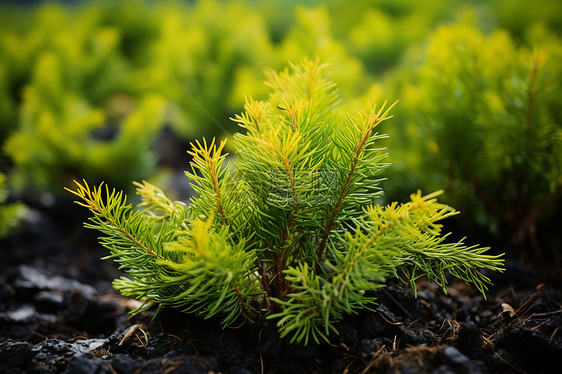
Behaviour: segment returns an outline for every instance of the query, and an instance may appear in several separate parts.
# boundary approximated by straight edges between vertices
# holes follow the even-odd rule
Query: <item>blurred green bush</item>
[[[18,202],[12,203],[8,203],[8,188],[6,182],[6,178],[4,174],[0,173],[0,240],[8,236],[15,227],[19,224],[20,220],[25,213],[27,209],[24,205]]]
[[[187,145],[190,139],[205,136],[228,137],[233,128],[228,118],[241,111],[247,94],[266,100],[263,68],[281,69],[288,62],[317,57],[332,64],[328,79],[337,82],[346,111],[373,101],[400,99],[392,126],[385,129],[391,136],[391,181],[385,189],[393,200],[404,200],[414,184],[428,190],[446,187],[445,199],[464,210],[490,232],[508,232],[513,242],[529,237],[535,224],[556,210],[560,187],[560,132],[562,97],[559,93],[561,66],[562,3],[557,0],[536,0],[531,8],[524,0],[456,1],[370,0],[351,2],[342,0],[276,1],[230,0],[170,1],[158,2],[126,0],[120,2],[100,1],[69,5],[46,3],[30,7],[0,4],[0,167],[16,190],[60,191],[72,179],[86,178],[93,183],[104,181],[120,189],[130,188],[128,181],[150,178],[158,169],[158,155],[154,145],[165,127]],[[473,21],[456,22],[460,14],[472,14]]]
[[[131,61],[124,55],[121,29],[104,23],[101,10],[91,6],[81,10],[64,8],[59,5],[47,4],[27,11],[29,19],[26,23],[0,33],[0,79],[4,78],[0,86],[5,89],[0,98],[3,150],[14,165],[10,176],[12,185],[19,189],[57,190],[70,179],[89,176],[97,180],[106,180],[119,185],[126,183],[131,175],[149,176],[155,159],[146,153],[162,124],[165,102],[164,98],[149,92],[134,92],[131,83]]]
[[[560,198],[562,190],[562,128],[560,87],[562,83],[562,41],[539,25],[530,28],[524,42],[517,42],[507,31],[497,30],[486,34],[476,25],[473,17],[468,17],[454,24],[440,27],[430,36],[428,44],[392,84],[403,105],[400,113],[402,137],[393,137],[390,149],[395,150],[400,161],[391,171],[399,176],[399,187],[393,175],[395,193],[410,184],[421,183],[429,189],[437,187],[445,188],[448,202],[457,206],[471,217],[470,222],[479,224],[491,233],[504,238],[506,243],[516,246],[532,244],[538,246],[537,225],[548,224],[560,213]],[[540,233],[549,239],[559,234],[555,230]]]
[[[176,1],[157,3],[135,1],[86,3],[80,6],[66,6],[50,2],[29,8],[3,5],[0,38],[0,140],[5,157],[2,168],[9,172],[12,185],[19,189],[57,190],[73,178],[88,178],[94,181],[103,181],[125,188],[129,180],[147,178],[154,173],[157,156],[150,147],[164,126],[170,127],[176,136],[184,140],[211,135],[228,136],[232,129],[230,117],[242,108],[246,94],[251,92],[256,98],[264,98],[266,91],[262,84],[264,67],[280,68],[289,61],[316,55],[334,61],[334,73],[350,97],[367,86],[369,79],[360,60],[350,55],[345,45],[330,36],[330,19],[325,7],[291,9],[290,16],[295,23],[287,22],[284,29],[272,21],[285,4],[257,5],[249,1],[222,1],[211,0],[189,3]]]

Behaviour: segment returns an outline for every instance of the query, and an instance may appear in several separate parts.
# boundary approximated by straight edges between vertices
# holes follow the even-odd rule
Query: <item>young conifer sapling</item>
[[[371,107],[348,114],[338,109],[339,99],[335,85],[322,77],[323,63],[306,60],[280,72],[268,71],[268,85],[272,91],[268,103],[247,98],[244,112],[233,119],[246,131],[234,135],[235,159],[230,163],[223,152],[225,142],[196,141],[189,153],[192,157],[191,170],[186,173],[197,195],[191,198],[189,205],[168,199],[160,189],[146,182],[134,183],[143,202],[134,210],[124,194],[102,185],[90,188],[86,181],[76,184],[77,203],[89,209],[93,215],[85,226],[102,232],[101,243],[128,276],[114,281],[114,287],[124,295],[145,302],[139,311],[154,306],[173,307],[208,318],[219,315],[223,326],[229,326],[240,318],[254,322],[264,318],[276,320],[281,337],[290,336],[292,342],[328,341],[329,334],[337,333],[336,322],[344,316],[375,305],[376,290],[384,286],[385,278],[395,276],[409,283],[416,293],[415,280],[424,275],[445,289],[448,274],[459,278],[484,293],[490,281],[480,270],[502,271],[503,259],[485,253],[487,249],[458,242],[446,242],[440,221],[458,212],[436,200],[440,192],[423,195],[419,191],[411,195],[411,202],[378,206],[374,200],[382,194],[379,185],[386,154],[377,144],[384,135],[377,133],[377,126],[388,118],[392,106]]]

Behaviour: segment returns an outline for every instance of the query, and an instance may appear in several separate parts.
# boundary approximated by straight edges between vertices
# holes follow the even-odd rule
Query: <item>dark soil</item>
[[[173,310],[163,310],[154,318],[154,311],[132,316],[127,313],[138,306],[137,302],[119,296],[111,287],[111,280],[121,275],[112,262],[99,260],[107,252],[97,244],[96,233],[81,228],[86,214],[66,200],[43,196],[31,208],[19,232],[0,243],[0,373],[312,373],[506,373],[517,372],[540,373],[560,373],[562,362],[562,289],[559,279],[509,260],[504,274],[489,274],[495,284],[485,298],[464,284],[452,281],[445,294],[433,284],[419,283],[418,298],[399,281],[389,280],[386,288],[378,293],[379,304],[374,312],[364,311],[339,322],[340,335],[332,337],[332,344],[300,346],[279,338],[275,326],[266,322],[221,330],[217,320],[196,318]]]

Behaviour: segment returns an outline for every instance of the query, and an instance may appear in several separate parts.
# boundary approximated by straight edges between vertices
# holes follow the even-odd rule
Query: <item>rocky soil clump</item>
[[[333,337],[332,344],[302,346],[292,345],[278,336],[275,326],[270,324],[244,325],[222,331],[215,320],[203,320],[172,310],[162,311],[155,319],[152,311],[131,317],[128,313],[137,304],[110,291],[101,293],[91,286],[25,264],[4,275],[0,293],[0,373],[181,373],[270,373],[303,372],[307,373],[434,372],[492,373],[516,371],[554,373],[562,356],[561,310],[562,292],[544,283],[530,292],[509,287],[486,300],[468,293],[455,283],[446,295],[431,285],[423,284],[417,298],[398,282],[391,282],[379,295],[379,303],[374,312],[366,311],[343,320],[339,327],[340,335]]]

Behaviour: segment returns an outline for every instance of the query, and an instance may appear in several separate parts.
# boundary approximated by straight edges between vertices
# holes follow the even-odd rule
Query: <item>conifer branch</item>
[[[418,271],[427,276],[430,281],[434,281],[445,290],[446,281],[445,274],[449,273],[469,284],[473,284],[484,295],[490,280],[480,272],[480,268],[498,271],[502,271],[503,260],[500,255],[482,255],[487,249],[476,246],[468,247],[461,241],[457,243],[444,243],[446,236],[440,236],[442,225],[436,222],[459,213],[452,208],[446,205],[438,203],[435,197],[442,193],[441,190],[423,197],[419,191],[411,196],[412,201],[401,205],[394,203],[384,208],[373,206],[367,208],[368,219],[363,219],[360,223],[360,228],[366,233],[370,233],[370,237],[361,232],[359,236],[364,238],[366,248],[373,248],[386,247],[398,252],[385,255],[392,267],[388,269],[396,275],[399,270],[405,275],[411,285],[414,292],[416,292],[415,280]]]
[[[66,188],[65,189],[83,200],[85,203],[77,201],[76,204],[89,208],[95,215],[95,221],[98,226],[107,226],[107,228],[116,230],[135,246],[141,249],[152,256],[157,257],[157,253],[140,242],[134,235],[130,233],[122,223],[118,221],[119,215],[126,220],[132,218],[127,216],[130,211],[130,207],[126,206],[126,198],[123,198],[123,192],[117,193],[114,189],[110,194],[108,185],[105,185],[105,200],[102,193],[103,184],[96,188],[90,189],[89,185],[84,181],[82,186],[79,182],[74,181],[77,187],[76,191]]]
[[[223,198],[221,195],[221,189],[223,185],[219,179],[226,172],[222,168],[222,164],[227,154],[221,154],[227,140],[223,140],[217,148],[214,137],[209,146],[204,138],[202,145],[197,139],[195,144],[191,143],[192,149],[193,150],[186,152],[193,157],[192,166],[192,173],[186,172],[186,175],[195,183],[194,188],[199,194],[203,195],[207,198],[212,200],[211,204],[215,205],[215,209],[223,223],[228,224],[227,215],[223,206]],[[197,175],[198,171],[202,175]]]
[[[320,261],[323,258],[325,247],[334,225],[334,221],[339,213],[344,199],[348,194],[350,183],[360,157],[364,149],[368,139],[372,134],[373,129],[379,124],[385,120],[391,118],[387,115],[397,102],[393,103],[383,114],[386,104],[386,100],[377,113],[376,111],[376,107],[372,109],[368,116],[367,125],[361,138],[360,143],[356,146],[350,168],[344,183],[339,193],[337,201],[325,228],[325,232],[318,248],[317,256]]]

